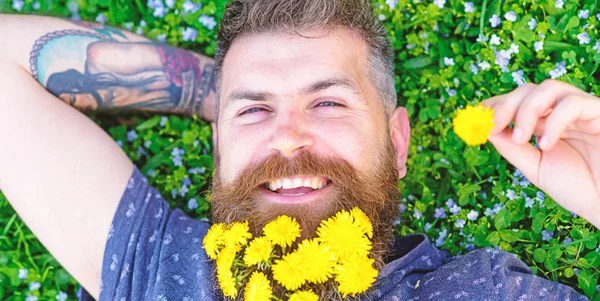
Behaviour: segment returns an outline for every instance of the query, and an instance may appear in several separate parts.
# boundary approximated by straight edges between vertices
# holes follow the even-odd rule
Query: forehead
[[[236,38],[228,51],[223,63],[222,84],[220,94],[225,97],[233,90],[239,87],[243,87],[262,90],[267,90],[275,94],[283,94],[287,92],[295,91],[298,87],[322,78],[335,77],[349,78],[359,87],[366,84],[367,74],[366,61],[367,47],[363,39],[356,33],[348,29],[340,28],[333,30],[313,30],[301,32],[302,36],[297,34],[279,33],[265,33],[248,35]]]

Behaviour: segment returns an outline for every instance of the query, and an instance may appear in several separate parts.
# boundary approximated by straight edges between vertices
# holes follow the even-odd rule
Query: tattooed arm
[[[208,121],[214,120],[215,108],[215,93],[213,75],[213,59],[146,39],[128,32],[94,23],[76,22],[49,17],[0,15],[0,32],[11,42],[0,50],[1,55],[17,61],[20,66],[25,69],[44,87],[55,96],[83,112],[95,110],[139,110],[182,114],[187,116],[196,115]]]

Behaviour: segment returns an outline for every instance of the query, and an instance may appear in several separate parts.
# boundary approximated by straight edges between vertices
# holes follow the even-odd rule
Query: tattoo
[[[83,111],[118,109],[195,114],[203,117],[201,106],[204,100],[214,88],[212,64],[205,64],[202,71],[199,59],[190,52],[175,48],[159,43],[146,41],[138,42],[129,41],[119,30],[97,24],[78,21],[74,23],[87,29],[83,30],[74,29],[51,32],[41,37],[36,41],[30,54],[30,68],[33,75],[47,90],[67,103]]]

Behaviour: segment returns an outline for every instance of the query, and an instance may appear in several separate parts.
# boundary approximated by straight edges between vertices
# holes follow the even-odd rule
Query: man
[[[410,128],[406,109],[396,107],[392,67],[392,53],[384,30],[373,16],[367,0],[239,0],[230,2],[222,20],[215,64],[216,93],[193,93],[191,113],[213,120],[215,171],[213,190],[213,221],[249,220],[254,231],[271,218],[284,212],[300,220],[305,238],[314,235],[315,223],[339,209],[359,205],[374,222],[374,256],[380,278],[368,292],[355,298],[383,300],[514,300],[525,299],[586,300],[571,288],[532,275],[527,266],[510,254],[493,249],[477,250],[453,260],[438,252],[422,234],[401,238],[392,245],[390,230],[398,199],[396,180],[405,176]],[[94,73],[84,67],[91,54],[88,46],[98,42],[100,32],[51,18],[1,16],[0,29],[10,46],[1,50],[3,70],[0,74],[0,135],[5,146],[0,151],[0,187],[14,207],[47,248],[94,298],[102,300],[215,300],[223,298],[216,286],[211,264],[200,245],[209,225],[189,218],[178,209],[172,210],[115,143],[90,120],[63,104],[32,79],[41,67],[47,75],[73,69],[84,75]],[[561,82],[548,81],[538,85],[526,85],[513,92],[486,100],[485,104],[495,108],[495,126],[490,140],[502,155],[563,206],[600,227],[600,101],[586,93]],[[107,46],[93,56],[104,62],[134,60],[124,72],[117,63],[108,64],[104,72],[120,77],[135,77],[140,70],[162,71],[159,63],[146,68],[145,60],[157,62],[153,47],[128,47],[128,43],[148,43],[144,39],[124,32],[125,38],[109,33],[115,47]],[[86,39],[79,55],[60,60],[61,49],[40,47],[48,40],[70,32]],[[83,91],[95,90],[84,83],[79,90],[56,88],[63,100]],[[28,49],[35,44],[31,57],[46,51],[45,62],[30,60]],[[539,151],[527,143],[532,134],[541,137]],[[322,300],[330,300],[332,292],[321,287]],[[189,63],[177,63],[184,72],[194,69]],[[211,63],[199,57],[200,71]],[[197,85],[193,91],[207,91],[207,86]],[[105,90],[128,85],[104,85]],[[210,85],[210,79],[193,81]],[[175,104],[183,98],[170,98]],[[514,120],[514,131],[507,125]]]

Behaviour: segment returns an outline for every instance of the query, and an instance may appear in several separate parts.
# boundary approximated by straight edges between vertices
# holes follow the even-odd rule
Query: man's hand
[[[494,109],[494,118],[495,126],[489,139],[502,156],[523,172],[529,181],[544,191],[563,207],[581,216],[600,229],[600,98],[588,94],[571,85],[555,80],[547,80],[540,84],[527,84],[510,93],[485,100],[483,104]],[[536,137],[539,149],[528,143],[533,133]],[[507,127],[514,120],[514,128]]]

